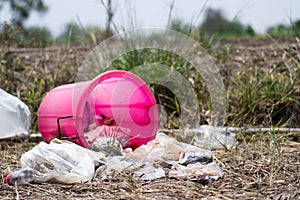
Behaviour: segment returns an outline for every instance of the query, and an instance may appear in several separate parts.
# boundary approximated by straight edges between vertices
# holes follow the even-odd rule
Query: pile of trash
[[[116,139],[109,137],[103,137],[96,139],[91,149],[84,148],[72,142],[57,139],[53,139],[50,143],[41,142],[31,150],[22,155],[21,160],[22,169],[18,171],[10,173],[4,180],[5,183],[12,185],[21,185],[29,182],[42,183],[58,183],[69,184],[85,182],[95,180],[108,180],[112,179],[122,172],[131,173],[136,180],[152,180],[165,177],[198,181],[216,179],[223,176],[223,171],[213,160],[213,156],[211,151],[202,149],[193,145],[178,141],[174,138],[163,133],[158,133],[156,139],[148,143],[147,145],[143,145],[133,151],[131,148],[122,149],[121,145]]]
[[[177,134],[173,137],[161,132],[157,133],[155,139],[135,149],[127,148],[128,138],[124,136],[129,135],[130,130],[120,127],[115,126],[114,123],[100,125],[92,124],[86,136],[91,146],[89,149],[68,141],[55,138],[50,143],[42,142],[21,156],[21,169],[10,173],[3,179],[4,183],[11,185],[20,185],[32,182],[39,183],[58,183],[69,184],[80,183],[95,180],[110,180],[122,173],[132,174],[135,179],[140,180],[152,180],[165,177],[198,181],[216,179],[223,176],[223,171],[213,160],[213,155],[210,149],[219,148],[233,148],[236,144],[235,135],[221,128],[204,125],[196,129],[186,130],[185,134]],[[30,112],[27,106],[18,99],[0,89],[0,95],[1,99],[0,106],[0,119],[8,123],[1,123],[0,129],[0,139],[8,138],[24,134],[28,135],[31,116]]]

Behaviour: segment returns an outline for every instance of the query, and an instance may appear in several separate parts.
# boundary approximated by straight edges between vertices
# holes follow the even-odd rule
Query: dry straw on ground
[[[198,183],[187,180],[179,180],[164,178],[153,181],[140,181],[134,180],[130,174],[120,174],[116,179],[109,181],[105,181],[93,180],[92,182],[72,185],[48,184],[30,184],[16,188],[12,186],[8,186],[1,183],[0,188],[2,199],[15,199],[17,190],[20,199],[130,199],[219,199],[300,199],[300,133],[294,133],[276,134],[274,139],[270,133],[246,134],[238,134],[240,143],[236,149],[230,150],[217,150],[213,151],[214,159],[225,172],[224,177],[214,181]],[[1,141],[1,148],[0,163],[2,179],[9,171],[17,170],[20,166],[20,156],[38,143],[36,142],[21,141],[23,142],[11,141],[9,142]]]

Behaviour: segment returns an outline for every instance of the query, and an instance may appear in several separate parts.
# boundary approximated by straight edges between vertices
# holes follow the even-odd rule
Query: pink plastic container
[[[83,82],[59,86],[47,93],[40,106],[38,112],[38,127],[43,137],[44,141],[48,142],[54,138],[68,139],[86,148],[90,148],[91,143],[87,140],[86,131],[92,123],[98,126],[103,125],[103,119],[113,119],[113,126],[130,130],[129,135],[125,136],[130,140],[126,143],[126,147],[130,147],[134,149],[141,145],[146,143],[155,138],[158,127],[158,111],[155,98],[151,90],[142,79],[132,73],[120,70],[113,70],[101,74],[92,81]]]

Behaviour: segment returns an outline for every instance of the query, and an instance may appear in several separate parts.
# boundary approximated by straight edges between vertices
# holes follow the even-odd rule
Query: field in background
[[[266,38],[264,39],[251,39],[219,40],[202,43],[205,48],[219,67],[227,93],[227,119],[225,126],[299,127],[300,119],[300,43],[298,38]],[[74,82],[77,73],[77,69],[83,61],[87,54],[94,48],[90,45],[83,46],[52,46],[44,48],[17,48],[0,45],[0,82],[1,88],[23,100],[29,107],[33,114],[32,127],[32,132],[37,132],[36,120],[38,107],[43,97],[48,91],[57,86]],[[113,67],[117,69],[129,69],[140,64],[157,62],[172,67],[179,72],[183,72],[187,79],[192,79],[191,83],[198,97],[201,114],[201,124],[206,124],[210,122],[210,97],[205,83],[199,74],[184,71],[189,67],[189,63],[184,62],[181,58],[176,57],[164,52],[154,52],[155,56],[146,51],[140,52],[132,52],[128,55],[123,55],[112,63]],[[156,96],[165,107],[169,115],[169,119],[165,127],[170,128],[175,128],[179,126],[177,118],[180,111],[174,102],[174,95],[167,90],[155,87]]]

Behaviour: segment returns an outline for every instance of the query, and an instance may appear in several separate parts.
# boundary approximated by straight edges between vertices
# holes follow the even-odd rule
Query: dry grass
[[[120,174],[117,179],[109,181],[104,181],[94,180],[89,183],[71,185],[49,184],[32,184],[18,187],[18,191],[20,199],[125,199],[232,199],[295,199],[300,198],[300,133],[275,134],[275,141],[271,133],[260,134],[260,133],[250,135],[240,134],[238,136],[240,143],[236,149],[228,151],[222,150],[217,150],[213,151],[214,159],[221,167],[225,173],[224,177],[215,181],[203,183],[165,178],[152,181],[135,181],[130,174]],[[19,161],[21,154],[25,152],[38,143],[25,141],[21,142],[7,142],[1,141],[1,177],[3,178],[9,171],[18,169],[20,165]],[[3,199],[12,199],[16,198],[16,191],[15,187],[5,185],[1,182],[0,189]]]

